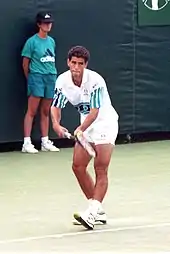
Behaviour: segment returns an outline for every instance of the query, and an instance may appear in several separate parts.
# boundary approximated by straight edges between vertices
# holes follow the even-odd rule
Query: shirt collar
[[[88,73],[87,69],[84,69],[84,71],[82,81],[82,85],[88,82]],[[69,70],[69,74],[71,78],[71,73]]]
[[[82,85],[83,84],[87,83],[88,79],[88,74],[87,69],[84,69],[83,77],[82,81]]]

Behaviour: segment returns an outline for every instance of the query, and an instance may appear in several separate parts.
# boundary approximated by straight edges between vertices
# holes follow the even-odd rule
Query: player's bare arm
[[[60,125],[61,115],[61,108],[57,108],[53,106],[51,106],[51,117],[53,126],[55,124],[56,124]]]
[[[89,113],[85,120],[75,131],[75,134],[77,131],[81,131],[84,132],[96,119],[98,115],[99,111],[99,109],[97,108],[92,108]]]
[[[51,118],[54,131],[58,134],[59,137],[64,137],[64,133],[69,130],[66,129],[66,128],[60,125],[61,115],[61,108],[57,108],[53,106],[51,106]]]

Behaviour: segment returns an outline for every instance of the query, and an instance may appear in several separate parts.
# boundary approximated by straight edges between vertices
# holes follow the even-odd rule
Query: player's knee
[[[75,175],[77,175],[84,174],[86,171],[86,167],[84,167],[79,164],[73,163],[72,165],[72,169]]]
[[[109,161],[104,159],[98,158],[100,159],[96,159],[94,163],[94,166],[95,172],[99,174],[103,174],[107,173],[108,168],[109,164]]]
[[[81,169],[80,165],[73,163],[72,165],[72,169],[75,174],[80,174],[81,170]]]
[[[99,178],[103,179],[107,178],[108,168],[108,166],[106,165],[101,165],[99,166],[95,166],[95,173],[97,178]]]
[[[108,182],[108,172],[107,168],[103,167],[97,167],[99,168],[95,168],[96,181],[99,183],[100,182],[101,187],[102,185],[106,185]]]

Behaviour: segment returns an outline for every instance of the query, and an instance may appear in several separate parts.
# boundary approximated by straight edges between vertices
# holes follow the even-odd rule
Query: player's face
[[[47,33],[50,32],[52,27],[52,23],[41,23],[40,25],[39,23],[39,27],[43,32]]]
[[[69,67],[72,74],[72,77],[75,79],[80,79],[82,78],[84,69],[87,67],[87,63],[84,62],[86,61],[82,58],[74,57],[72,57],[72,59],[67,61],[68,67]]]

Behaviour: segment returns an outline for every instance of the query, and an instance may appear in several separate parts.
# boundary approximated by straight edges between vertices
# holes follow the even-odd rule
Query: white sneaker
[[[84,213],[80,214],[74,214],[74,218],[82,225],[86,228],[90,230],[92,230],[94,228],[95,220],[95,216],[91,213],[90,209],[87,209]]]
[[[41,146],[41,151],[46,151],[44,152],[48,151],[55,152],[59,152],[60,151],[59,148],[58,148],[54,146],[52,141],[48,140],[48,141],[43,143],[42,141]]]
[[[104,211],[102,212],[98,212],[96,217],[95,220],[94,225],[102,225],[107,224],[107,217],[105,212]],[[80,221],[79,223],[75,218],[73,218],[73,222],[72,220],[73,225],[81,225]],[[74,216],[75,217],[76,215],[76,217],[80,217],[80,214],[79,213],[75,213]]]
[[[30,142],[23,144],[22,148],[22,152],[25,153],[29,153],[33,154],[38,153],[38,150],[33,147],[35,146],[31,143]]]

